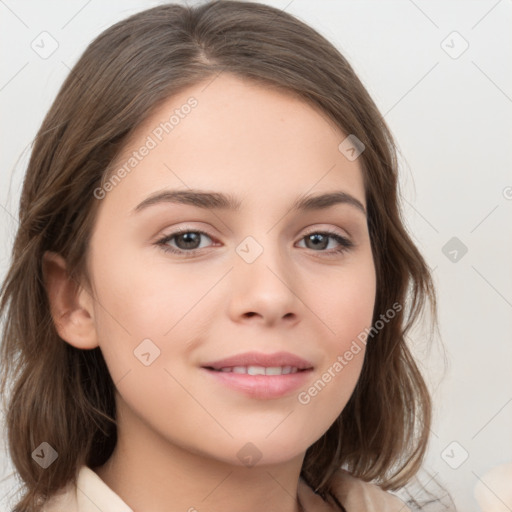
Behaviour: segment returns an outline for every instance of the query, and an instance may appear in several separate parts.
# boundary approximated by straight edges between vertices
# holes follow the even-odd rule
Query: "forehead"
[[[325,114],[296,95],[231,75],[222,73],[218,77],[192,86],[161,103],[137,129],[112,166],[112,174],[123,167],[127,171],[121,183],[108,194],[109,201],[121,197],[132,204],[147,193],[166,187],[177,189],[200,188],[214,190],[223,189],[248,200],[257,196],[261,205],[264,198],[278,200],[286,195],[295,197],[308,193],[342,187],[359,199],[364,204],[364,188],[361,168],[358,160],[349,161],[338,147],[346,136]]]

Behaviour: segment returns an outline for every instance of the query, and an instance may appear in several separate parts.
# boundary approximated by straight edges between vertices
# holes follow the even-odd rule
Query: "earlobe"
[[[45,286],[50,305],[53,322],[60,337],[73,346],[79,349],[91,349],[98,346],[96,329],[94,319],[93,300],[89,292],[68,275],[66,262],[62,256],[54,252],[46,251],[43,256],[42,267]]]

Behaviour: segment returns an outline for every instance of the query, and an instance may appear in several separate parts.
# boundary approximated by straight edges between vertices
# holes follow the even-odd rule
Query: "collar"
[[[77,497],[77,512],[96,512],[100,511],[117,512],[134,512],[95,472],[86,466],[82,466],[78,474],[76,495]]]
[[[82,466],[78,474],[76,495],[77,497],[77,512],[96,512],[100,511],[117,512],[135,512],[92,470],[86,466]],[[305,512],[333,512],[333,507],[324,501],[321,496],[317,495],[301,477],[298,486],[298,496]]]

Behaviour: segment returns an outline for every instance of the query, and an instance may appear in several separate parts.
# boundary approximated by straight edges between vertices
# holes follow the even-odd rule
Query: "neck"
[[[131,508],[136,512],[147,510],[154,512],[194,512],[207,509],[243,512],[260,512],[264,510],[279,510],[283,512],[303,512],[297,498],[300,471],[305,453],[279,464],[245,466],[240,463],[218,460],[171,443],[147,428],[145,432],[123,429],[121,423],[118,427],[118,440],[113,454],[104,465],[93,469],[104,482]]]

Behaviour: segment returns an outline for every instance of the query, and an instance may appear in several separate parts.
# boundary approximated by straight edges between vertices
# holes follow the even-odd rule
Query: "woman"
[[[170,4],[143,11],[107,29],[90,44],[65,81],[36,138],[21,197],[20,224],[0,306],[7,315],[2,344],[3,391],[10,375],[13,385],[6,416],[10,454],[27,490],[14,511],[107,510],[200,510],[205,507],[245,510],[409,510],[388,490],[398,490],[419,470],[427,445],[431,413],[429,393],[403,338],[428,300],[435,314],[435,295],[428,268],[402,225],[397,194],[397,167],[393,140],[378,110],[345,58],[313,29],[283,11],[251,2],[221,1],[190,8]]]

